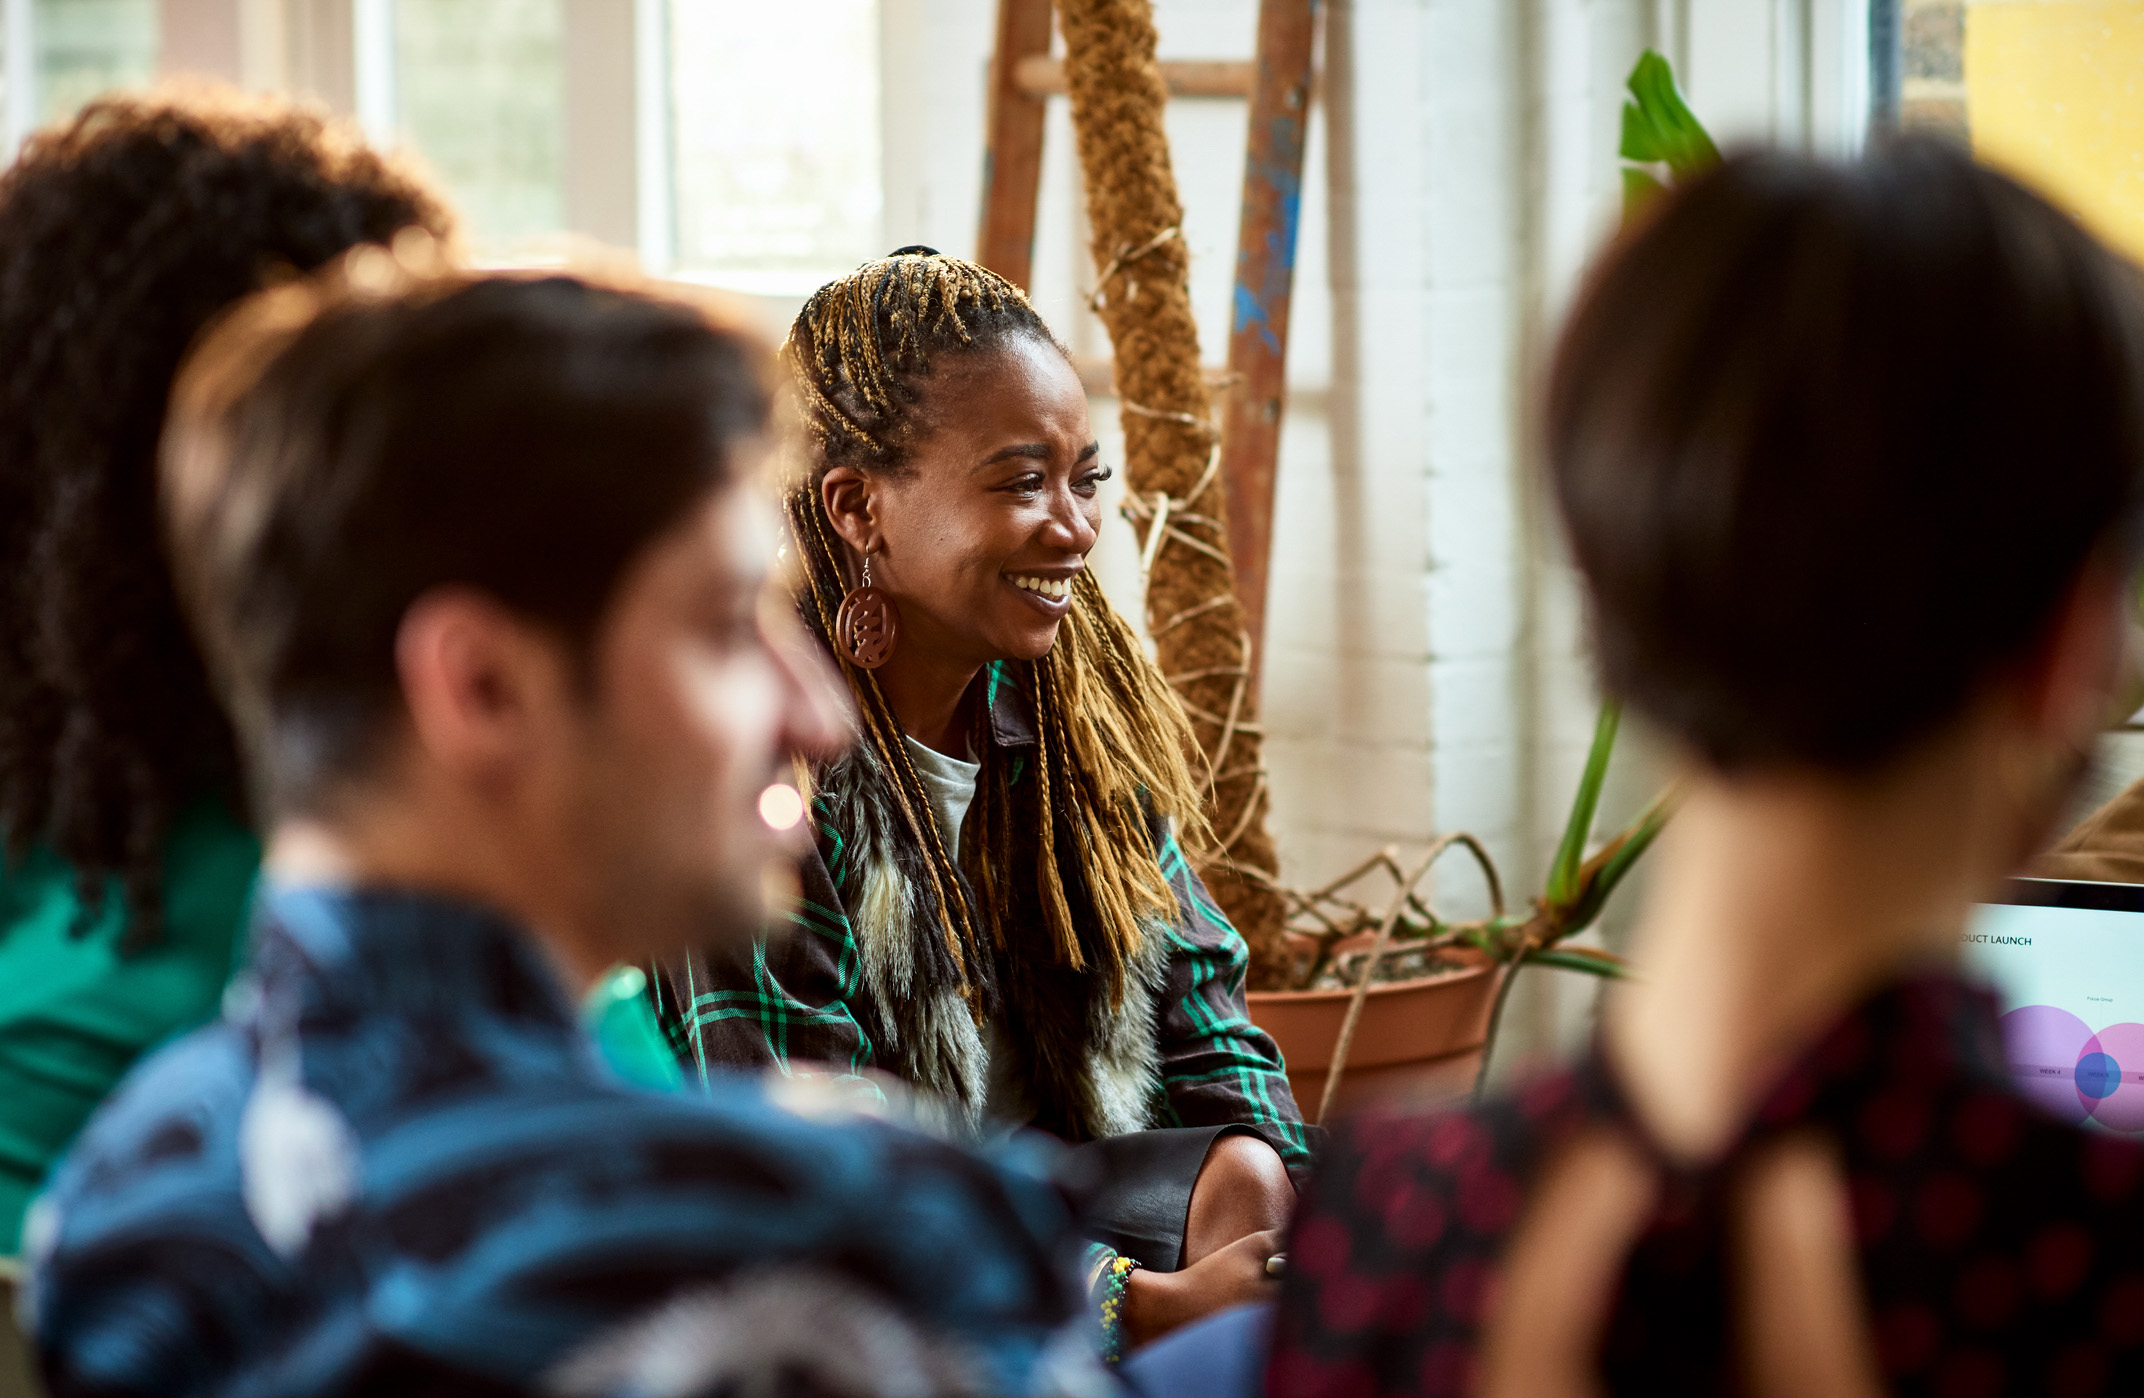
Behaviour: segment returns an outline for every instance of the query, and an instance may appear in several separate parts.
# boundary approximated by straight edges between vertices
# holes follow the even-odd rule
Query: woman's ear
[[[880,543],[880,527],[876,516],[874,483],[865,473],[851,466],[834,466],[822,478],[820,490],[825,515],[837,534],[860,556],[867,556],[876,551]]]

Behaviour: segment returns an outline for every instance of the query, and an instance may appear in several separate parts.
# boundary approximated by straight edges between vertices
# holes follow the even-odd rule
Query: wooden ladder
[[[1164,62],[1162,73],[1173,96],[1242,97],[1250,101],[1248,136],[1231,316],[1221,454],[1236,591],[1253,644],[1253,688],[1262,663],[1277,461],[1285,396],[1286,348],[1298,239],[1306,126],[1312,97],[1318,0],[1260,0],[1256,57],[1253,62]],[[996,43],[990,73],[979,261],[1024,288],[1030,285],[1047,99],[1066,90],[1061,63],[1051,58],[1051,0],[998,0]]]

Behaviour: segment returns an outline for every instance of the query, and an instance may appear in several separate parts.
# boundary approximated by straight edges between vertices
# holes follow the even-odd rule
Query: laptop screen
[[[1965,970],[1992,985],[2001,1003],[2000,1025],[2007,1063],[2019,1089],[2065,1121],[2123,1134],[2144,1134],[2144,886],[2021,879],[2010,882],[2003,902],[1979,906],[1967,929],[1963,946]]]

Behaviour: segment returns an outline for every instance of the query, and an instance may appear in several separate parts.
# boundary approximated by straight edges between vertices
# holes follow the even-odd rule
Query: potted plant
[[[1523,911],[1508,911],[1496,863],[1475,836],[1462,832],[1435,839],[1410,869],[1389,846],[1321,888],[1307,892],[1283,889],[1294,954],[1285,985],[1251,991],[1251,1017],[1280,1043],[1298,1102],[1322,1121],[1337,1102],[1392,1093],[1436,1100],[1479,1088],[1517,969],[1532,964],[1605,977],[1623,975],[1625,963],[1608,951],[1568,945],[1569,939],[1589,927],[1667,820],[1672,794],[1657,797],[1635,822],[1588,857],[1585,852],[1615,740],[1620,711],[1611,703],[1602,707],[1585,767],[1542,893]],[[1631,72],[1621,134],[1626,218],[1664,188],[1660,173],[1677,178],[1718,162],[1717,148],[1681,98],[1666,60],[1648,49]],[[1417,892],[1432,868],[1454,849],[1469,853],[1486,881],[1490,911],[1486,918],[1458,922],[1441,917]],[[1382,874],[1393,888],[1380,908],[1358,900],[1354,890]]]
[[[1280,1043],[1299,1102],[1322,1120],[1336,1101],[1390,1093],[1432,1098],[1456,1096],[1477,1085],[1517,968],[1533,964],[1611,978],[1624,972],[1622,959],[1602,949],[1567,945],[1570,938],[1590,927],[1668,819],[1672,794],[1664,792],[1629,826],[1588,856],[1584,848],[1598,808],[1619,721],[1619,709],[1605,704],[1544,890],[1525,911],[1508,911],[1495,862],[1476,838],[1463,832],[1437,839],[1406,869],[1388,847],[1324,887],[1308,892],[1285,890],[1297,954],[1290,978],[1295,988],[1251,992],[1251,1017]],[[1488,887],[1490,915],[1469,921],[1443,918],[1420,896],[1419,886],[1436,864],[1455,849],[1471,854]],[[1392,890],[1380,909],[1350,895],[1363,881],[1381,874],[1392,880]]]

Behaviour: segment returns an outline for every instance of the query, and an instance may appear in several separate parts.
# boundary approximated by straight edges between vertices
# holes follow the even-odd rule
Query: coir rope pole
[[[1092,303],[1111,335],[1125,444],[1129,512],[1143,535],[1147,617],[1161,665],[1189,712],[1211,769],[1209,817],[1226,856],[1203,871],[1216,898],[1251,946],[1253,986],[1281,984],[1288,958],[1281,927],[1285,906],[1275,887],[1277,856],[1265,823],[1269,801],[1251,669],[1251,640],[1235,590],[1217,442],[1187,286],[1188,258],[1163,119],[1167,98],[1149,0],[1059,0],[1066,73],[1098,273]]]

